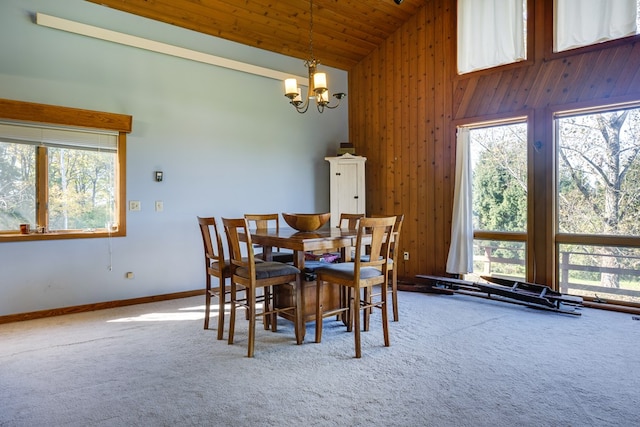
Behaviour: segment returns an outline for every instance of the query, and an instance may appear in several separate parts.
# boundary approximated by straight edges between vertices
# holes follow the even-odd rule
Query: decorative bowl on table
[[[330,213],[282,213],[283,218],[288,225],[295,230],[307,232],[310,231],[314,231],[325,225],[330,218]]]

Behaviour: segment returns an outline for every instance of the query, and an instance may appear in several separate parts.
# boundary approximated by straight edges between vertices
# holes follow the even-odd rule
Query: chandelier
[[[336,105],[330,105],[329,100],[329,92],[327,86],[327,82],[326,73],[317,72],[317,66],[320,62],[314,58],[313,51],[313,0],[310,0],[310,18],[309,41],[310,58],[304,62],[308,70],[308,95],[303,103],[301,90],[295,78],[285,79],[285,96],[290,99],[290,103],[294,106],[299,113],[305,113],[308,109],[311,99],[315,98],[317,110],[322,113],[325,107],[331,109],[337,108],[340,104],[340,100],[347,95],[344,93],[336,93],[332,95],[337,99]]]

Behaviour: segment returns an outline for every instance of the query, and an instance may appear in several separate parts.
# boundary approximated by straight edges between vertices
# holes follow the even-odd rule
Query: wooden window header
[[[0,98],[0,118],[6,119],[40,123],[44,123],[101,129],[130,133],[132,129],[132,116],[120,114],[49,105],[4,99]]]

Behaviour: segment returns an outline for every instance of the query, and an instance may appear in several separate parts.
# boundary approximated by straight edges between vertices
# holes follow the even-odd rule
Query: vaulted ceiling
[[[129,13],[251,46],[302,59],[308,59],[310,55],[309,29],[310,25],[310,0],[86,0]],[[341,69],[348,70],[366,56],[414,15],[427,0],[402,0],[400,6],[393,0],[313,0],[313,54],[322,64]]]

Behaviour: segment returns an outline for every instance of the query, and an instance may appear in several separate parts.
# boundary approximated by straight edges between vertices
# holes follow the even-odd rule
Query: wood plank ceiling
[[[185,28],[202,33],[304,60],[310,57],[309,29],[310,25],[310,0],[86,0],[88,1],[147,18]],[[425,4],[426,0],[402,0],[399,6],[392,0],[313,0],[313,51],[315,58],[325,65],[346,70],[358,63],[406,22]]]

